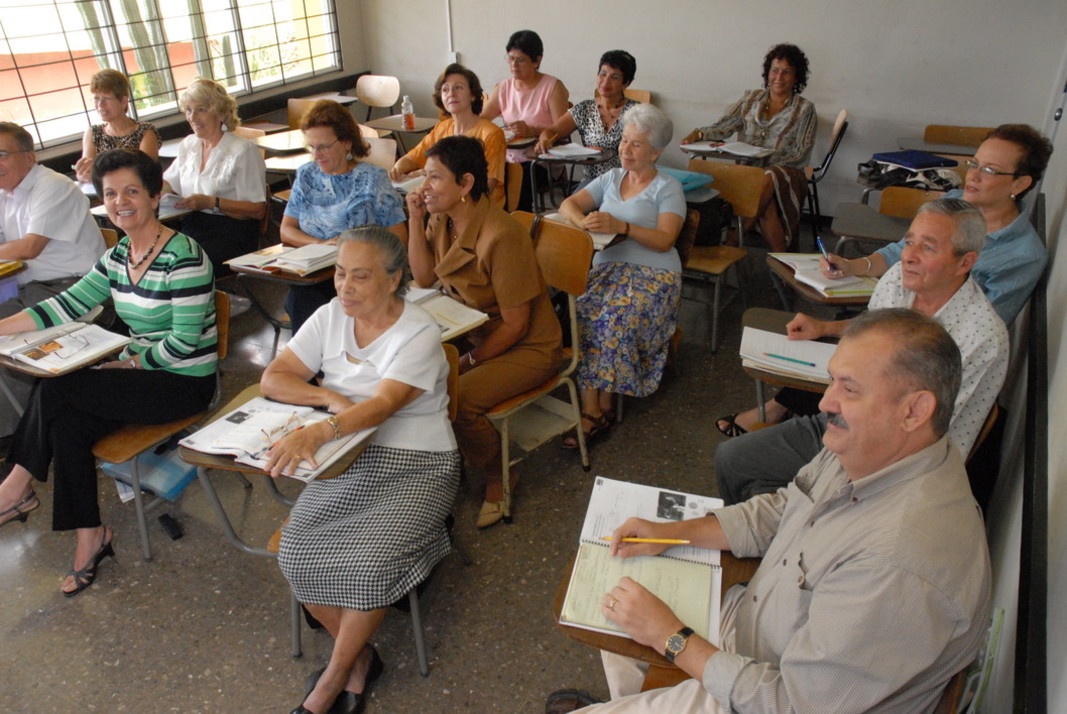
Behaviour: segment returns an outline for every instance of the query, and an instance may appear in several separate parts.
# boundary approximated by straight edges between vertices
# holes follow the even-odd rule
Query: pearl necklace
[[[163,225],[160,223],[154,240],[148,251],[142,255],[143,256],[129,267],[131,271],[136,270],[143,264],[153,252],[161,236],[163,228]],[[129,254],[132,259],[132,240],[129,245],[131,249]]]

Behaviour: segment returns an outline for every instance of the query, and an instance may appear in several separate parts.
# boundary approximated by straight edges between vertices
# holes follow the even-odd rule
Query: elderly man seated
[[[1006,327],[970,273],[985,242],[986,225],[978,209],[959,199],[942,198],[923,204],[906,234],[900,262],[893,265],[880,280],[869,303],[870,308],[907,307],[937,319],[953,337],[963,356],[963,382],[953,409],[949,438],[963,456],[968,454],[1005,380],[1009,345]],[[715,457],[715,470],[720,494],[727,506],[782,487],[820,450],[827,420],[825,413],[792,418],[774,426],[740,436],[718,445]],[[790,339],[810,339],[841,334],[849,321],[826,322],[799,313],[788,326]],[[783,389],[778,396],[794,404],[803,400],[809,393]]]
[[[18,124],[0,121],[0,260],[22,260],[27,268],[17,275],[18,296],[0,303],[0,318],[7,317],[61,292],[90,270],[105,249],[101,234],[89,211],[89,201],[73,181],[43,166],[37,165],[32,136]],[[0,375],[18,401],[26,404],[31,382],[0,369]],[[3,403],[0,409],[0,436],[10,435],[17,423],[17,416],[9,404]]]
[[[664,603],[632,579],[624,578],[602,599],[602,612],[640,643],[658,649],[693,678],[675,686],[637,694],[642,674],[638,662],[605,654],[605,667],[613,700],[581,710],[598,714],[629,712],[713,713],[726,712],[932,712],[948,680],[975,658],[988,626],[991,592],[990,564],[982,519],[971,493],[959,453],[947,436],[952,409],[961,380],[961,356],[955,342],[938,322],[909,309],[873,310],[851,321],[829,366],[832,381],[819,406],[830,416],[823,449],[784,490],[716,511],[710,517],[665,524],[630,518],[614,531],[612,551],[620,557],[657,554],[665,545],[621,543],[623,537],[687,539],[703,547],[732,550],[737,556],[762,556],[762,562],[749,584],[733,586],[725,597],[720,630],[722,649],[694,634]],[[549,696],[546,713],[568,712],[590,701],[584,692],[565,690]]]

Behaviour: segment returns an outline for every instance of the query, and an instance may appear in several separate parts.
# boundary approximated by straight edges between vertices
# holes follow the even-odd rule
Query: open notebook
[[[631,577],[668,604],[681,620],[710,642],[718,643],[721,578],[719,551],[689,546],[672,546],[660,555],[622,559],[610,557],[610,542],[602,540],[627,518],[633,516],[660,521],[684,520],[703,517],[710,511],[723,506],[721,499],[688,494],[667,489],[620,481],[598,476],[595,480],[580,538],[579,549],[560,616],[560,624],[629,637],[616,624],[602,614],[600,605],[605,594],[624,576]]]

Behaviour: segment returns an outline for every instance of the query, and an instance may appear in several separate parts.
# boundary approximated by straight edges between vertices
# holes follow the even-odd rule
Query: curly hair
[[[796,71],[796,79],[793,89],[794,94],[801,94],[806,87],[809,75],[809,64],[806,55],[800,48],[792,44],[783,43],[773,46],[764,57],[762,76],[764,89],[769,86],[769,74],[772,62],[776,60],[784,60]]]
[[[195,102],[208,107],[220,117],[227,130],[232,131],[240,125],[240,121],[237,111],[237,103],[227,92],[224,86],[214,80],[205,78],[197,78],[181,94],[179,100],[179,109],[184,113],[190,103]]]
[[[339,141],[351,143],[350,153],[358,159],[369,155],[370,147],[363,139],[358,125],[349,111],[337,102],[330,100],[320,100],[310,107],[302,118],[300,126],[301,131],[306,132],[309,128],[320,127],[332,129]]]
[[[107,151],[98,155],[93,163],[91,179],[98,196],[104,196],[102,183],[104,176],[120,169],[130,169],[136,174],[151,197],[159,196],[162,190],[163,182],[163,172],[160,164],[143,152],[137,149],[127,149],[121,148]]]
[[[472,110],[476,115],[481,113],[484,101],[483,97],[484,92],[477,76],[473,71],[457,63],[453,63],[447,66],[435,83],[433,97],[434,104],[443,112],[447,113],[441,97],[441,89],[447,77],[454,74],[458,74],[464,77],[467,81],[471,96]]]

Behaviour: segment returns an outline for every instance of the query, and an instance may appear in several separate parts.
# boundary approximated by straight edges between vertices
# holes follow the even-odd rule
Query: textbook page
[[[64,374],[86,365],[91,364],[106,356],[116,352],[132,340],[128,337],[109,332],[94,324],[67,323],[50,329],[16,335],[12,337],[23,342],[22,346],[9,344],[4,346],[5,354],[17,360],[54,374]]]
[[[765,364],[768,369],[784,374],[813,379],[829,383],[828,363],[836,348],[836,344],[810,340],[789,340],[785,335],[746,326],[743,330],[740,352],[741,357],[762,368]]]

